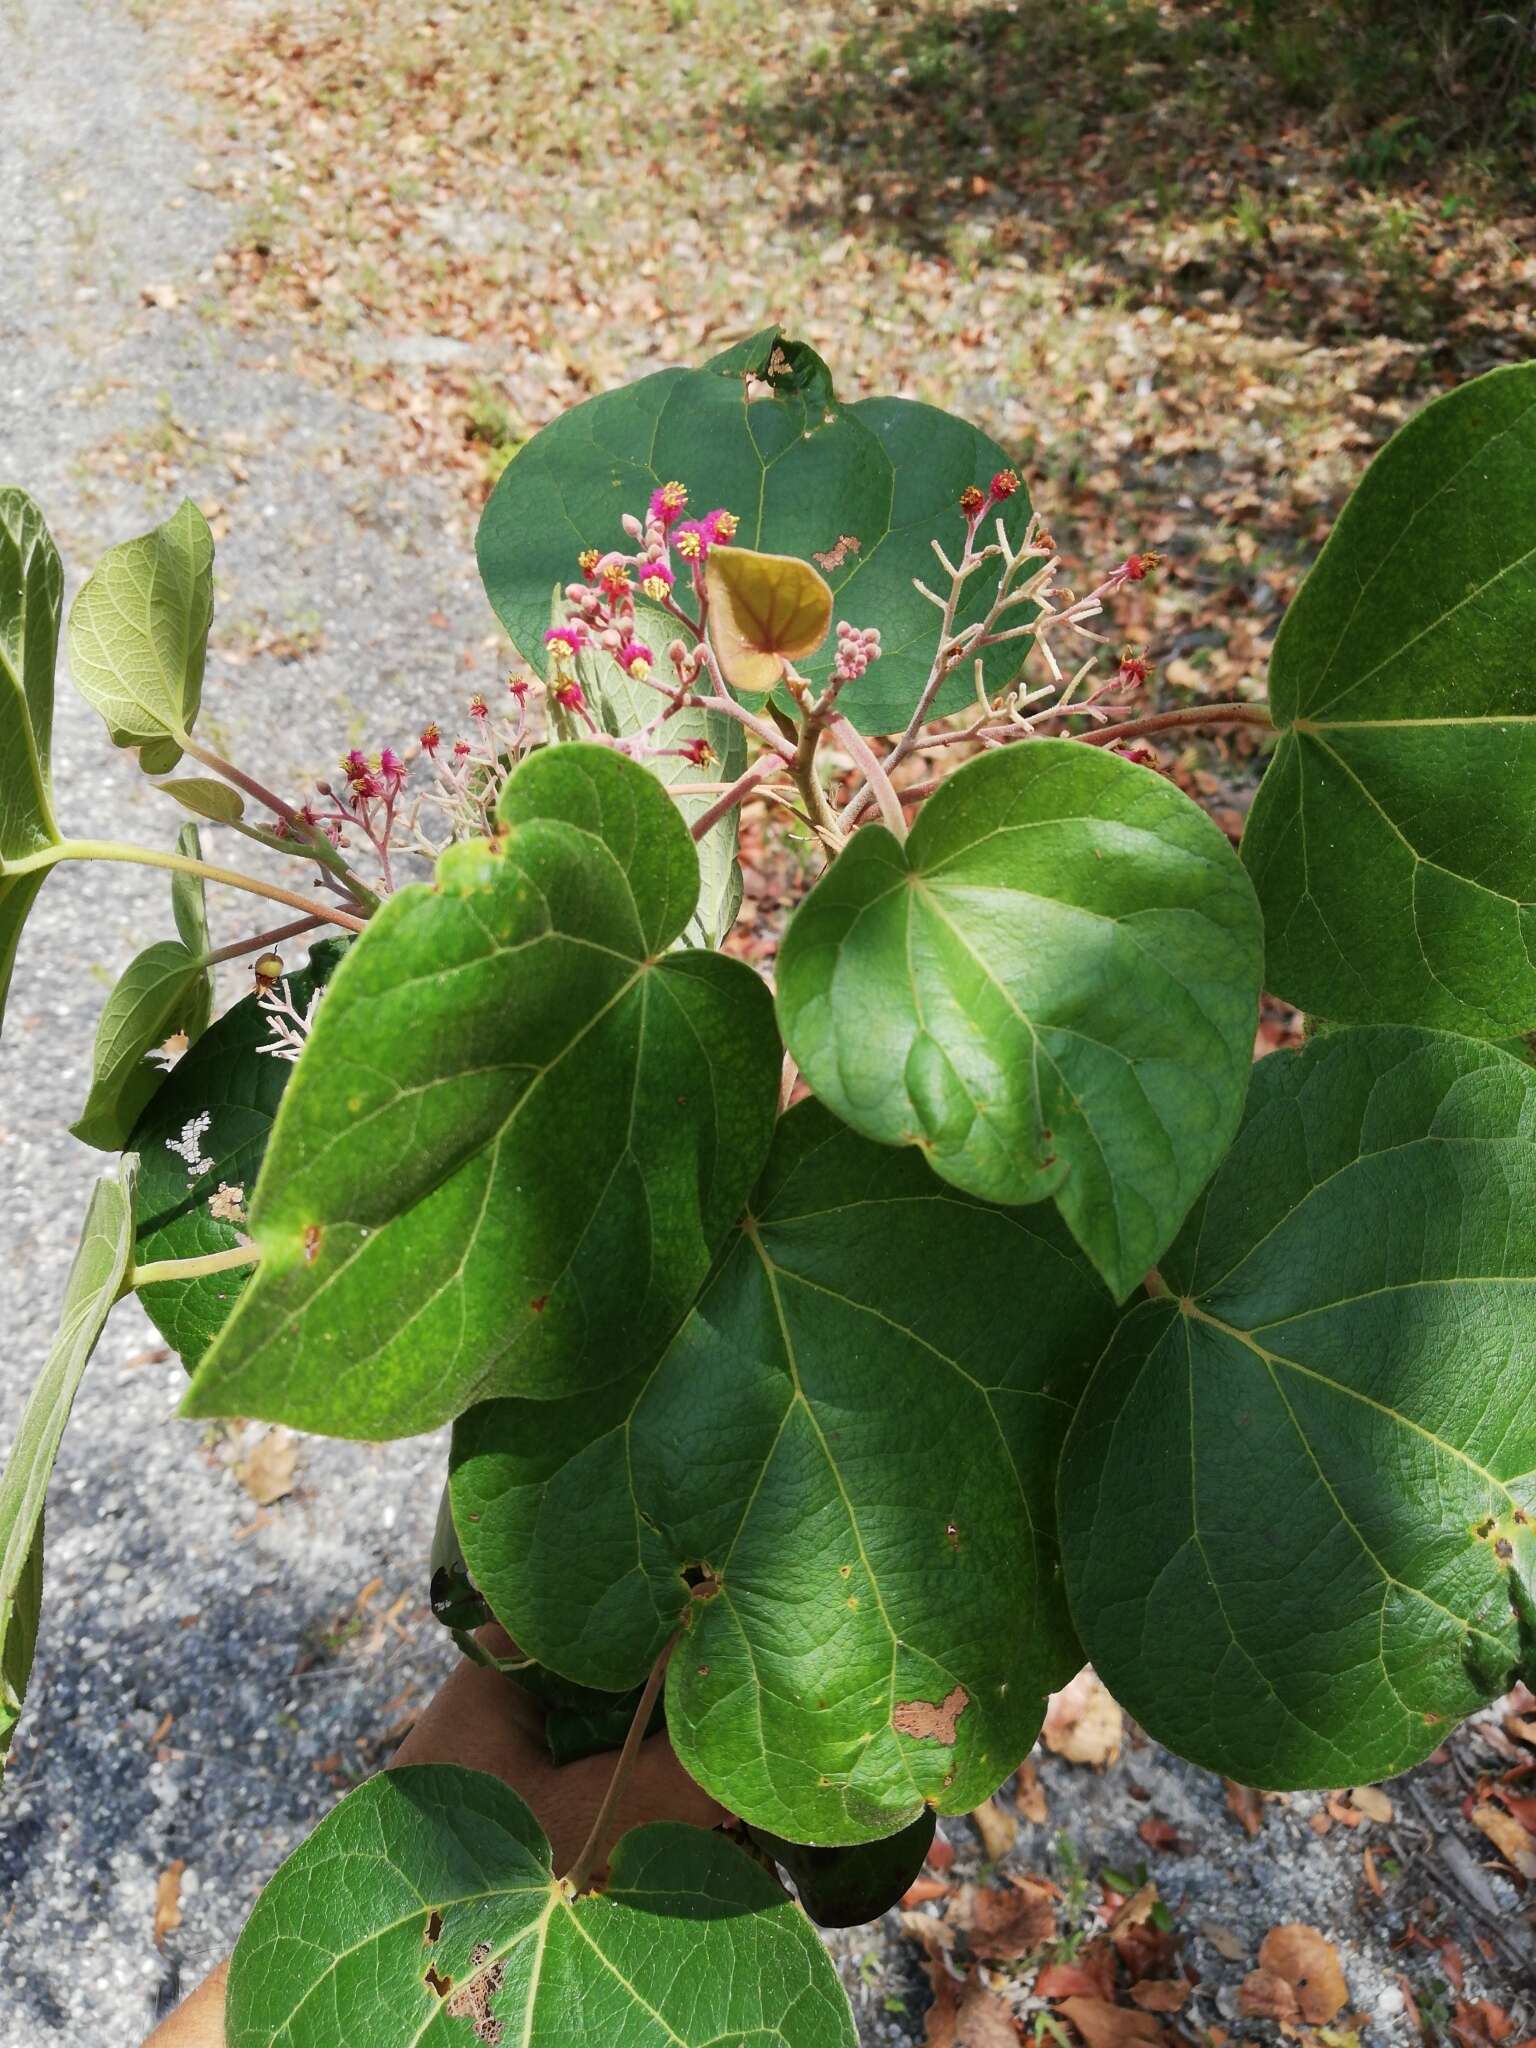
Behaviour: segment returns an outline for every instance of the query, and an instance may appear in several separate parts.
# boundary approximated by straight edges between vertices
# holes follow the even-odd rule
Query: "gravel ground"
[[[349,1781],[375,1766],[450,1661],[421,1601],[442,1440],[371,1447],[307,1441],[297,1494],[259,1512],[230,1472],[237,1439],[173,1419],[183,1375],[133,1305],[119,1308],[81,1391],[50,1497],[47,1597],[37,1670],[0,1817],[0,2048],[131,2043],[231,1942],[261,1883]],[[233,224],[202,188],[198,140],[175,119],[187,49],[124,0],[0,0],[0,54],[10,86],[1,132],[0,477],[36,493],[64,551],[72,590],[102,547],[165,516],[180,489],[228,510],[204,727],[215,743],[291,788],[350,744],[379,745],[452,708],[496,657],[457,482],[384,475],[380,417],[291,374],[284,333],[236,333],[221,319],[214,259]],[[1225,1811],[1220,1784],[1146,1744],[1103,1775],[1046,1760],[1050,1822],[1022,1830],[1016,1867],[1060,1872],[1056,1833],[1070,1830],[1088,1867],[1148,1860],[1194,1941],[1206,2021],[1226,2024],[1260,1936],[1279,1919],[1310,1920],[1339,1943],[1355,2003],[1381,2039],[1409,2038],[1390,1939],[1424,1898],[1446,1897],[1436,1936],[1463,1942],[1470,1984],[1508,2002],[1535,1954],[1509,1882],[1486,1873],[1453,1826],[1461,1785],[1449,1765],[1396,1793],[1407,1874],[1386,1911],[1363,1895],[1359,1838],[1311,1830],[1316,1799],[1276,1806],[1251,1844]],[[132,871],[91,865],[54,877],[22,948],[0,1063],[4,1355],[0,1355],[0,1447],[46,1350],[88,1186],[104,1162],[64,1135],[82,1100],[101,996],[133,952],[168,928],[163,906]],[[113,754],[97,719],[62,686],[54,744],[61,814],[73,830],[163,844],[177,821]],[[887,1925],[836,1941],[867,2043],[917,2040],[924,2000],[915,1952]],[[152,1938],[157,1876],[180,1859],[183,1921],[158,1950]],[[1150,1857],[1135,1832],[1149,1811],[1171,1820],[1192,1853]],[[1234,1932],[1247,1962],[1223,1956],[1198,1929],[1210,1921]],[[1481,1972],[1473,1938],[1501,1926],[1510,1942]],[[966,1822],[950,1823],[962,1871],[979,1853]],[[220,936],[247,929],[217,901]]]

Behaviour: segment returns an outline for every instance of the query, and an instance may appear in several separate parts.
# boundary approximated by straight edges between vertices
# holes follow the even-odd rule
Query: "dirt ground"
[[[350,746],[395,743],[496,675],[506,651],[473,569],[473,520],[494,476],[533,430],[579,398],[779,317],[826,353],[847,393],[896,390],[969,412],[1009,447],[1084,573],[1142,543],[1170,558],[1117,623],[1154,653],[1158,702],[1263,694],[1268,637],[1369,450],[1443,384],[1531,351],[1536,219],[1483,164],[1449,159],[1411,177],[1367,175],[1349,138],[1266,103],[1198,8],[1118,9],[1140,27],[1128,54],[1110,9],[642,0],[580,16],[539,3],[0,0],[0,54],[24,84],[0,122],[0,477],[39,496],[77,584],[101,548],[196,497],[219,537],[218,603],[204,722],[218,745],[295,788]],[[381,1761],[451,1662],[423,1598],[443,1443],[294,1445],[293,1491],[261,1507],[234,1474],[257,1434],[176,1422],[180,1372],[132,1306],[120,1310],[85,1383],[51,1497],[45,1635],[0,1817],[0,2048],[129,2042],[231,1943],[260,1885],[338,1794]],[[944,1823],[953,1858],[904,1914],[833,1939],[866,2043],[942,2041],[948,1980],[968,1982],[1062,2047],[1279,2038],[1250,1984],[1272,1930],[1300,1922],[1335,1950],[1348,1996],[1327,2019],[1284,2018],[1320,2041],[1511,2043],[1536,2032],[1536,1933],[1517,1838],[1486,1832],[1488,1809],[1535,1823],[1536,1723],[1522,1702],[1484,1716],[1374,1806],[1317,1794],[1253,1803],[1125,1729],[1115,1762],[1077,1763],[1047,1751],[998,1804],[1017,1837],[994,1865],[970,1820]],[[87,1188],[101,1162],[70,1140],[102,994],[143,940],[134,885],[95,867],[52,886],[23,946],[0,1063],[4,1350],[0,1358],[0,1446],[46,1348]],[[55,772],[70,825],[145,840],[172,829],[81,704],[61,688]],[[805,871],[793,842],[755,840],[746,946],[768,943]],[[1244,739],[1167,759],[1202,796],[1241,813],[1256,765]],[[1086,1971],[1122,2016],[1063,2018],[1049,1969]],[[1001,1888],[1040,1909],[1025,1934],[997,1935]]]

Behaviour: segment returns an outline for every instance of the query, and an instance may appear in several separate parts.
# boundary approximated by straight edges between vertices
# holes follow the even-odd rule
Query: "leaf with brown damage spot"
[[[969,1694],[957,1684],[939,1705],[920,1700],[894,1703],[891,1716],[891,1726],[896,1732],[918,1740],[932,1740],[943,1746],[953,1747],[957,1739],[957,1722],[969,1703]]]

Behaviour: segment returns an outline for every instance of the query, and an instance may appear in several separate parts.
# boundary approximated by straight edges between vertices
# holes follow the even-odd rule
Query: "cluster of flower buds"
[[[830,681],[833,686],[839,687],[862,676],[873,661],[879,659],[881,652],[880,629],[873,627],[858,629],[846,621],[839,621],[836,630],[836,644]]]
[[[575,662],[588,646],[608,654],[633,680],[646,680],[655,665],[655,653],[637,634],[635,604],[640,598],[657,607],[678,612],[675,594],[680,579],[690,581],[696,599],[703,601],[703,572],[712,548],[730,544],[739,528],[736,514],[718,507],[697,519],[684,518],[688,503],[686,487],[674,480],[653,491],[644,519],[627,513],[621,521],[633,551],[588,549],[577,558],[582,579],[566,586],[567,619],[544,634],[554,665],[550,687],[557,701],[574,711],[583,708]]]

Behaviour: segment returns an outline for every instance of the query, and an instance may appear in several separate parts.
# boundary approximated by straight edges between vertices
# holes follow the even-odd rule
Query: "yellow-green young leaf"
[[[68,1277],[58,1333],[20,1419],[11,1453],[0,1479],[0,1759],[5,1755],[19,1713],[35,1650],[41,1597],[43,1518],[46,1491],[75,1392],[114,1302],[122,1291],[131,1258],[135,1160],[127,1156],[117,1175],[98,1182],[87,1210],[81,1241]]]
[[[832,593],[825,581],[810,565],[793,557],[755,552],[741,547],[712,548],[705,575],[709,601],[709,635],[725,677],[735,687],[760,692],[773,689],[782,678],[786,660],[794,663],[815,653],[826,636],[831,621]]]
[[[244,801],[239,792],[227,784],[214,778],[186,777],[159,782],[156,787],[196,815],[217,823],[230,824],[239,822],[244,816]]]
[[[1047,1693],[1082,1662],[1061,1598],[1050,1502],[1058,1447],[1085,1378],[1116,1320],[1112,1302],[1051,1210],[991,1207],[945,1186],[915,1152],[894,1153],[851,1132],[811,1101],[783,1116],[744,1224],[659,1363],[577,1400],[485,1402],[459,1420],[449,1473],[453,1521],[473,1581],[528,1654],[575,1680],[616,1689],[641,1677],[681,1620],[685,1632],[667,1670],[667,1724],[684,1766],[734,1814],[795,1842],[836,1845],[886,1838],[922,1811],[966,1812],[993,1791],[1035,1740]],[[709,1598],[689,1587],[705,1573]]]
[[[1240,1136],[1159,1271],[1170,1294],[1129,1310],[1085,1392],[1061,1459],[1058,1506],[1070,1603],[1087,1653],[1119,1702],[1175,1753],[1250,1785],[1279,1788],[1371,1782],[1417,1764],[1465,1717],[1536,1665],[1536,1071],[1493,1047],[1420,1029],[1342,1029],[1258,1063]]]
[[[1270,672],[1270,706],[1283,735],[1253,806],[1241,848],[1267,921],[1267,985],[1297,1006],[1343,1023],[1408,1022],[1498,1038],[1536,1026],[1536,363],[1496,369],[1423,407],[1378,455],[1348,503],[1277,634]]]
[[[49,762],[54,676],[61,605],[62,573],[59,557],[37,506],[22,490],[0,488],[0,864],[38,851],[59,841],[52,811]]]
[[[802,1914],[769,1873],[721,1835],[670,1822],[634,1829],[617,1844],[602,1893],[571,1897],[552,1870],[550,1846],[524,1802],[496,1777],[452,1766],[427,1765],[383,1773],[348,1795],[279,1870],[258,1901],[232,1958],[226,2021],[228,2048],[412,2048],[412,2044],[524,2043],[542,2048],[857,2048],[851,2014],[830,1959]]]
[[[161,527],[109,550],[79,594],[71,610],[68,632],[70,667],[78,690],[104,718],[115,745],[140,749],[140,762],[148,773],[162,774],[175,766],[198,712],[213,602],[213,543],[207,520],[189,499]]]
[[[648,771],[611,748],[574,744],[542,749],[520,767],[502,795],[503,835],[449,848],[435,882],[397,891],[355,940],[318,1010],[313,1031],[283,1099],[249,1215],[261,1266],[195,1377],[185,1412],[258,1416],[344,1436],[387,1437],[424,1431],[494,1392],[552,1398],[603,1384],[658,1353],[689,1304],[753,1179],[771,1138],[781,1060],[768,993],[751,969],[714,953],[669,950],[697,908],[698,856],[674,803]]]
[[[96,1032],[91,1085],[85,1106],[70,1130],[83,1142],[108,1151],[121,1149],[166,1074],[153,1055],[177,1033],[193,1043],[207,1027],[212,1014],[213,980],[207,957],[209,943],[202,878],[178,872],[171,880],[173,912],[180,939],[156,942],[133,959],[109,995]],[[189,823],[178,834],[178,851],[193,860],[201,856],[197,828]]]
[[[1263,932],[1251,885],[1223,835],[1189,799],[1154,772],[1073,740],[1022,743],[969,762],[926,805],[903,846],[881,826],[861,829],[791,919],[778,960],[778,1011],[786,1042],[814,1092],[852,1126],[883,1143],[919,1145],[942,1178],[989,1200],[1023,1204],[1051,1197],[1115,1295],[1123,1300],[1168,1244],[1235,1133],[1248,1080],[1259,992]]]

